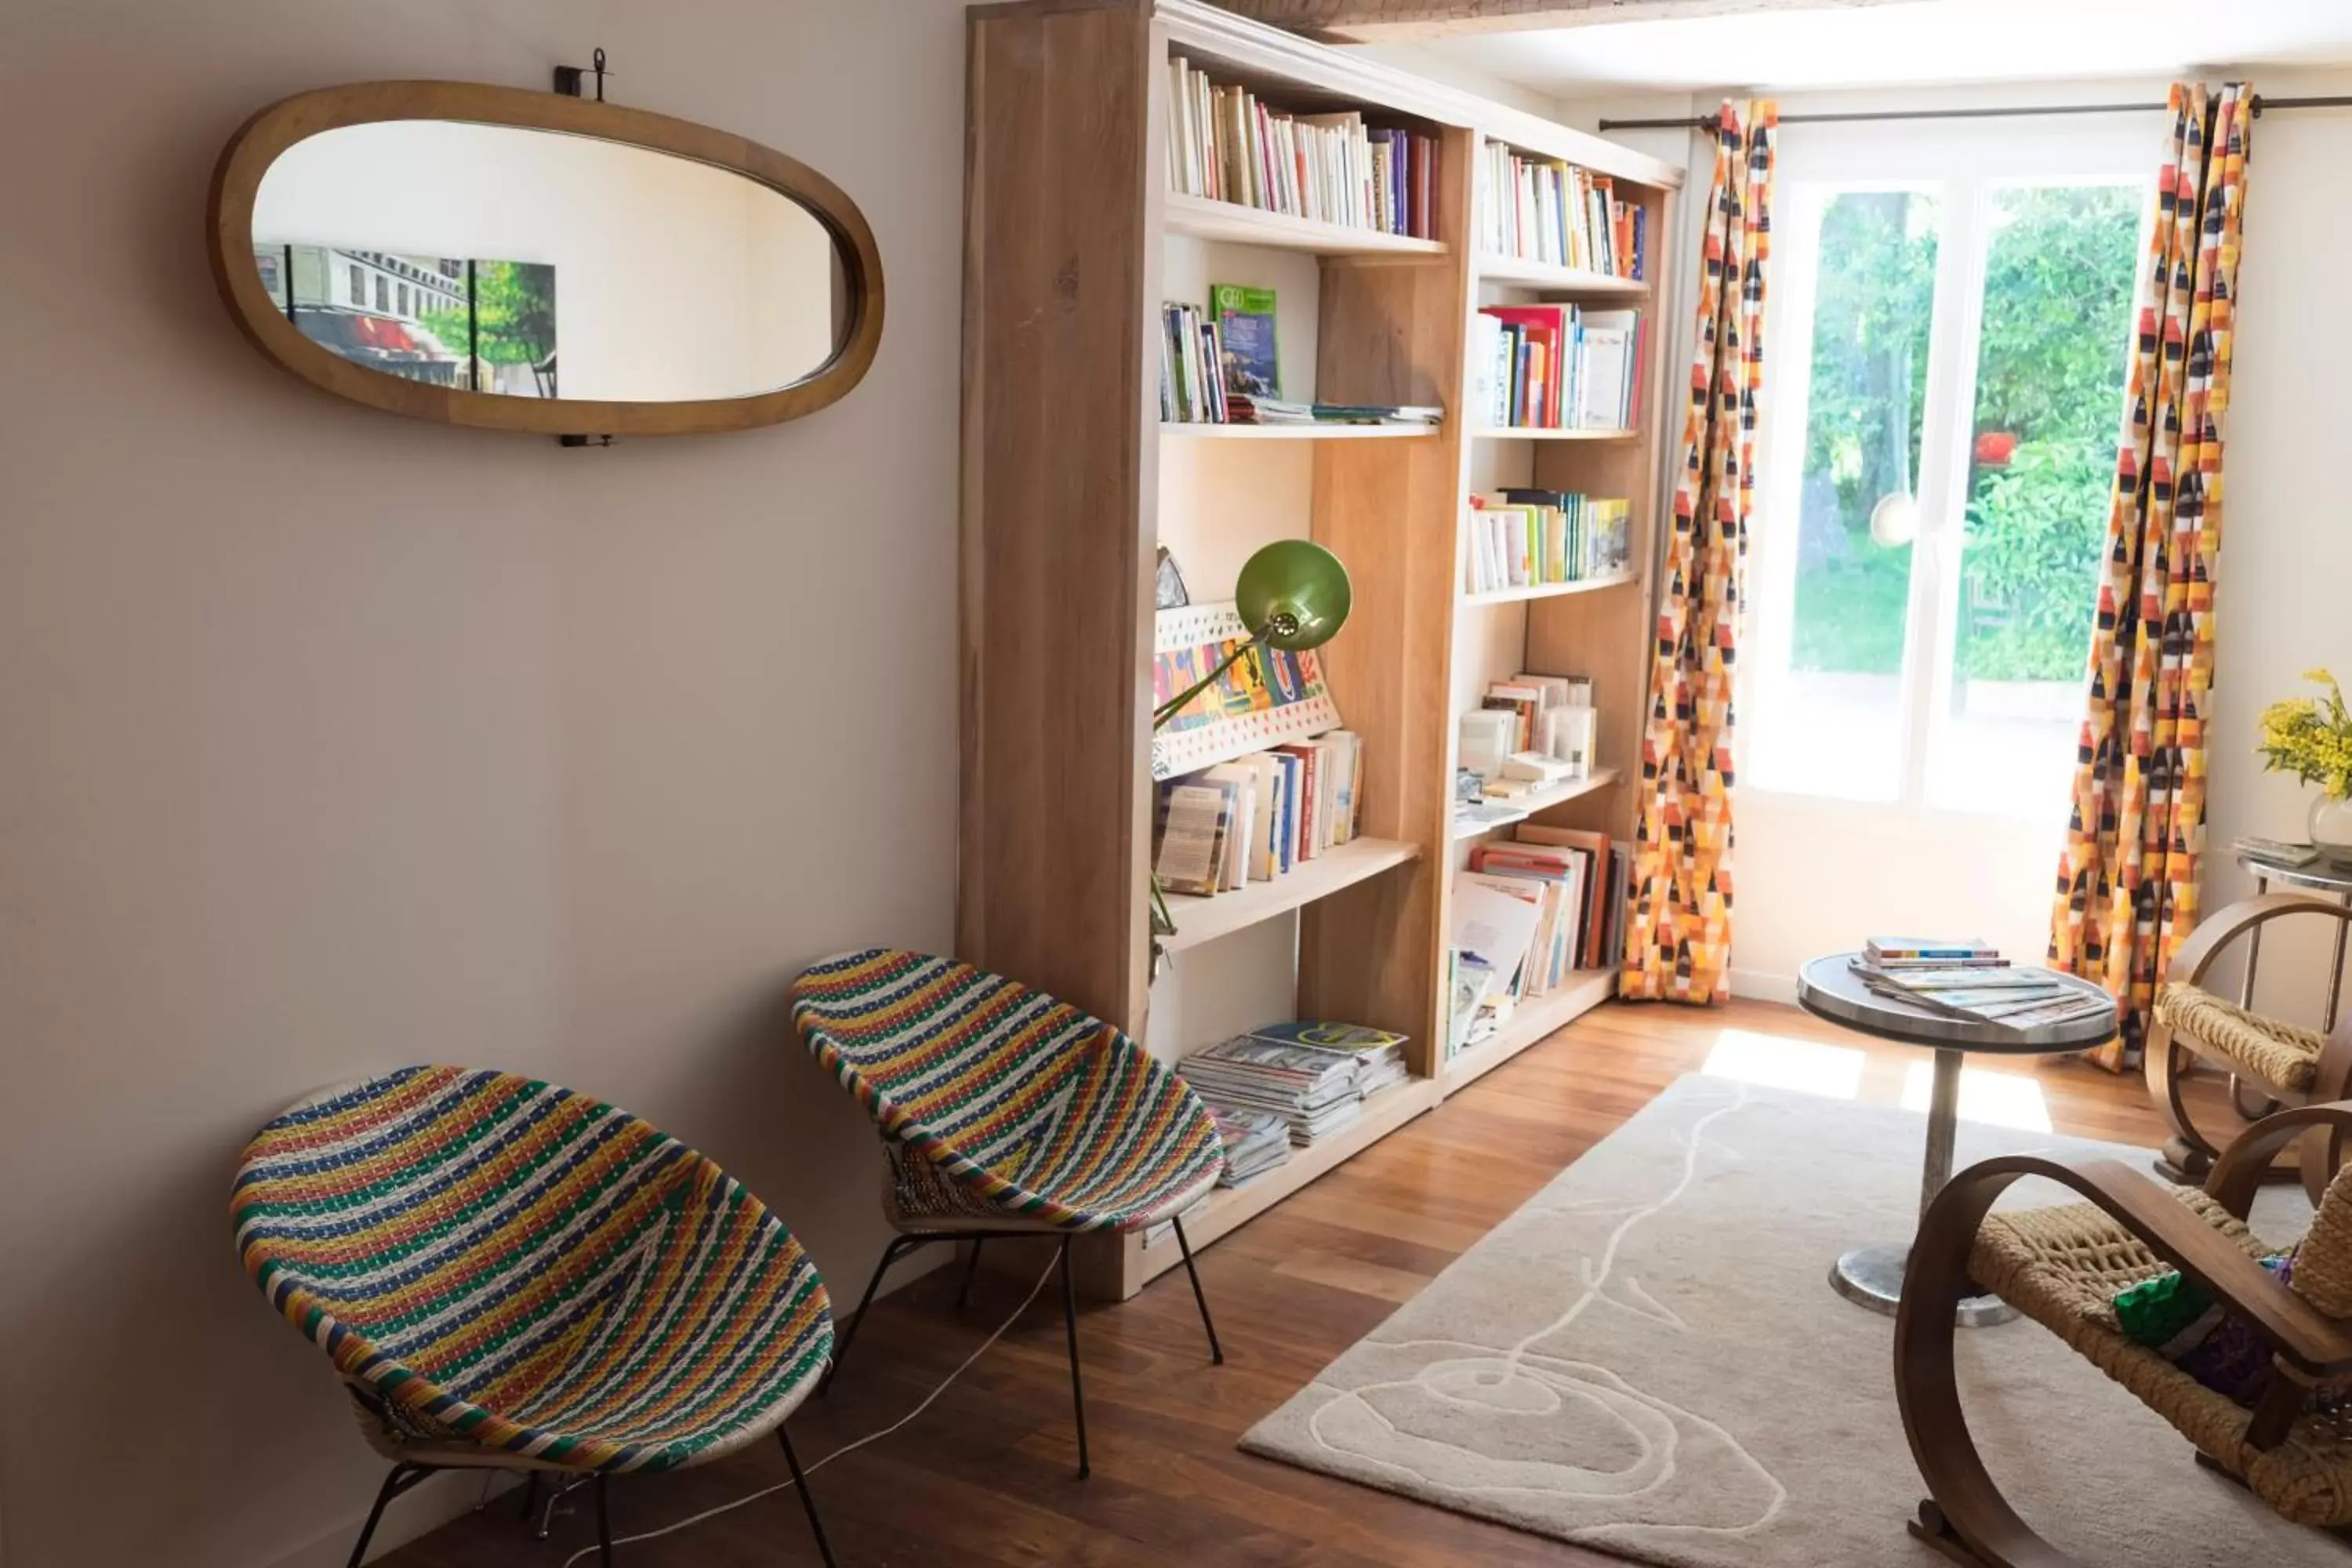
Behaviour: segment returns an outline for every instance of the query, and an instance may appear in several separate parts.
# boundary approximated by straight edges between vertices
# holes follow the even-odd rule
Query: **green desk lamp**
[[[1207,676],[1155,710],[1152,727],[1156,732],[1242,658],[1263,645],[1291,652],[1309,651],[1329,641],[1344,626],[1351,607],[1353,591],[1345,567],[1332,552],[1309,541],[1292,539],[1275,542],[1255,552],[1244,564],[1236,582],[1236,613],[1251,632]],[[1176,928],[1155,874],[1151,880],[1154,973],[1160,955],[1157,937],[1173,934]]]

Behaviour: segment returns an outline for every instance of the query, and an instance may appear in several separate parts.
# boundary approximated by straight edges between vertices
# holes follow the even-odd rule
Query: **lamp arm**
[[[1184,691],[1155,710],[1152,725],[1155,732],[1165,725],[1192,700],[1213,685],[1244,655],[1255,649],[1267,628],[1261,627],[1235,647],[1209,674]]]

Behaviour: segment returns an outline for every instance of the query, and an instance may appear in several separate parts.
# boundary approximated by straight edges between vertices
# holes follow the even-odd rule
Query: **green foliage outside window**
[[[1974,432],[2015,439],[2006,461],[1979,462],[1970,479],[1958,663],[1961,679],[2075,681],[2083,677],[2113,472],[2137,276],[2142,192],[2127,186],[2008,187],[1993,193]],[[1886,548],[1870,540],[1869,514],[1880,497],[1916,489],[1938,246],[1934,197],[1897,191],[1840,194],[1823,214],[1807,429],[1807,475],[1833,488],[1842,549],[1807,552],[1801,562],[1791,664],[1804,669],[1891,675],[1901,668],[1911,547]]]

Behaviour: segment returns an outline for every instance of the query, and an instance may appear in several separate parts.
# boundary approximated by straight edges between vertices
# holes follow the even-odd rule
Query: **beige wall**
[[[2352,155],[2352,112],[2322,110],[2272,113],[2257,124],[2249,183],[2239,322],[2226,439],[2227,510],[2217,574],[2217,676],[2211,713],[2206,910],[2253,891],[2228,852],[2239,835],[2302,839],[2308,792],[2291,779],[2264,773],[2252,750],[2262,707],[2302,691],[2300,672],[2321,665],[2352,679],[2352,617],[2345,590],[2352,579],[2352,531],[2331,507],[2324,472],[2340,443],[2336,378],[2352,342],[2336,263],[2352,246],[2352,209],[2343,199],[2343,165]],[[1903,912],[1931,898],[1956,922],[2027,945],[2046,929],[2046,892],[2063,838],[2057,828],[2037,837],[2008,827],[1935,847],[1924,863],[1892,863],[1883,836],[1855,829],[1853,813],[1775,805],[1740,816],[1733,984],[1744,994],[1786,998],[1803,958],[1853,943],[1868,927],[1917,923]],[[1783,112],[1998,104],[2161,100],[2165,83],[2152,80],[1783,96]],[[2288,931],[2266,945],[2262,1004],[2286,1016],[2316,1022],[2327,954],[2316,933]],[[1662,118],[1712,107],[1719,93],[1562,103],[1559,118],[1591,130],[1599,118]],[[2352,91],[2345,74],[2211,68],[2198,74],[2212,83],[2247,74],[2262,90],[2282,96]],[[1692,150],[1691,190],[1704,196],[1712,153],[1682,132],[1625,132],[1621,139],[1662,157]],[[1687,363],[1689,236],[1685,236],[1675,283],[1676,363]],[[2026,908],[2004,915],[1984,906],[1984,888],[2031,888]],[[2147,156],[2153,167],[2160,132],[2151,120]]]
[[[416,1060],[497,1064],[545,1074],[634,1108],[717,1156],[788,1218],[836,1286],[854,1293],[878,1249],[876,1148],[862,1118],[790,1040],[780,1006],[800,965],[853,943],[950,942],[953,844],[953,592],[962,31],[950,0],[455,0],[430,7],[265,0],[14,0],[0,11],[0,1552],[9,1568],[339,1564],[378,1475],[318,1353],[273,1317],[236,1268],[226,1227],[226,1181],[242,1139],[282,1104],[315,1086]],[[548,439],[443,430],[331,400],[269,366],[239,340],[212,293],[201,239],[205,184],[218,146],[247,113],[282,94],[346,80],[415,75],[534,86],[603,44],[616,99],[743,132],[813,163],[858,199],[878,236],[892,297],[878,362],[848,400],[804,422],[746,435],[565,451]],[[423,1497],[399,1510],[403,1531],[432,1512]]]

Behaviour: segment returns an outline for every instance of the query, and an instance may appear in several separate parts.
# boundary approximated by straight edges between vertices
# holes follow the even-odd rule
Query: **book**
[[[1525,153],[1496,141],[1484,144],[1476,167],[1478,239],[1482,252],[1637,279],[1645,277],[1644,208],[1618,197],[1610,180],[1561,160]]]
[[[1911,937],[1875,937],[1867,939],[1863,953],[1873,962],[1916,960],[1974,961],[1999,957],[1998,949],[1981,939],[1943,939]]]
[[[1232,284],[1213,284],[1210,290],[1211,309],[1222,342],[1221,374],[1224,390],[1256,401],[1253,406],[1262,411],[1265,400],[1281,399],[1279,353],[1276,326],[1276,291]]]
[[[1255,796],[1258,776],[1256,769],[1238,762],[1219,764],[1203,771],[1202,780],[1227,790],[1229,817],[1219,865],[1218,891],[1237,890],[1249,879],[1249,858],[1258,814]]]
[[[1605,931],[1611,914],[1610,895],[1618,883],[1610,874],[1613,846],[1606,834],[1595,831],[1552,826],[1529,823],[1516,828],[1514,837],[1522,844],[1558,847],[1582,856],[1586,878],[1585,940],[1579,962],[1584,967],[1597,967],[1612,962]]]
[[[1173,780],[1160,788],[1158,816],[1158,840],[1152,868],[1165,891],[1207,897],[1216,892],[1224,860],[1224,837],[1230,827],[1231,795],[1227,790],[1202,783]]]
[[[1516,996],[1519,994],[1518,974],[1542,917],[1540,895],[1529,898],[1530,885],[1465,872],[1455,874],[1452,899],[1450,940],[1453,947],[1477,959],[1494,972],[1496,993]]]
[[[1457,764],[1490,782],[1500,777],[1503,762],[1515,749],[1518,717],[1515,710],[1481,708],[1460,715]]]
[[[2307,843],[2290,843],[2261,837],[2241,837],[2233,842],[2233,852],[2242,859],[2282,869],[2295,869],[2310,865],[2321,857],[2316,846]]]
[[[1360,110],[1297,113],[1269,106],[1243,86],[1219,82],[1181,55],[1170,58],[1166,132],[1166,176],[1170,190],[1345,226],[1428,238],[1434,231],[1438,150],[1435,135],[1409,128],[1372,127]]]

